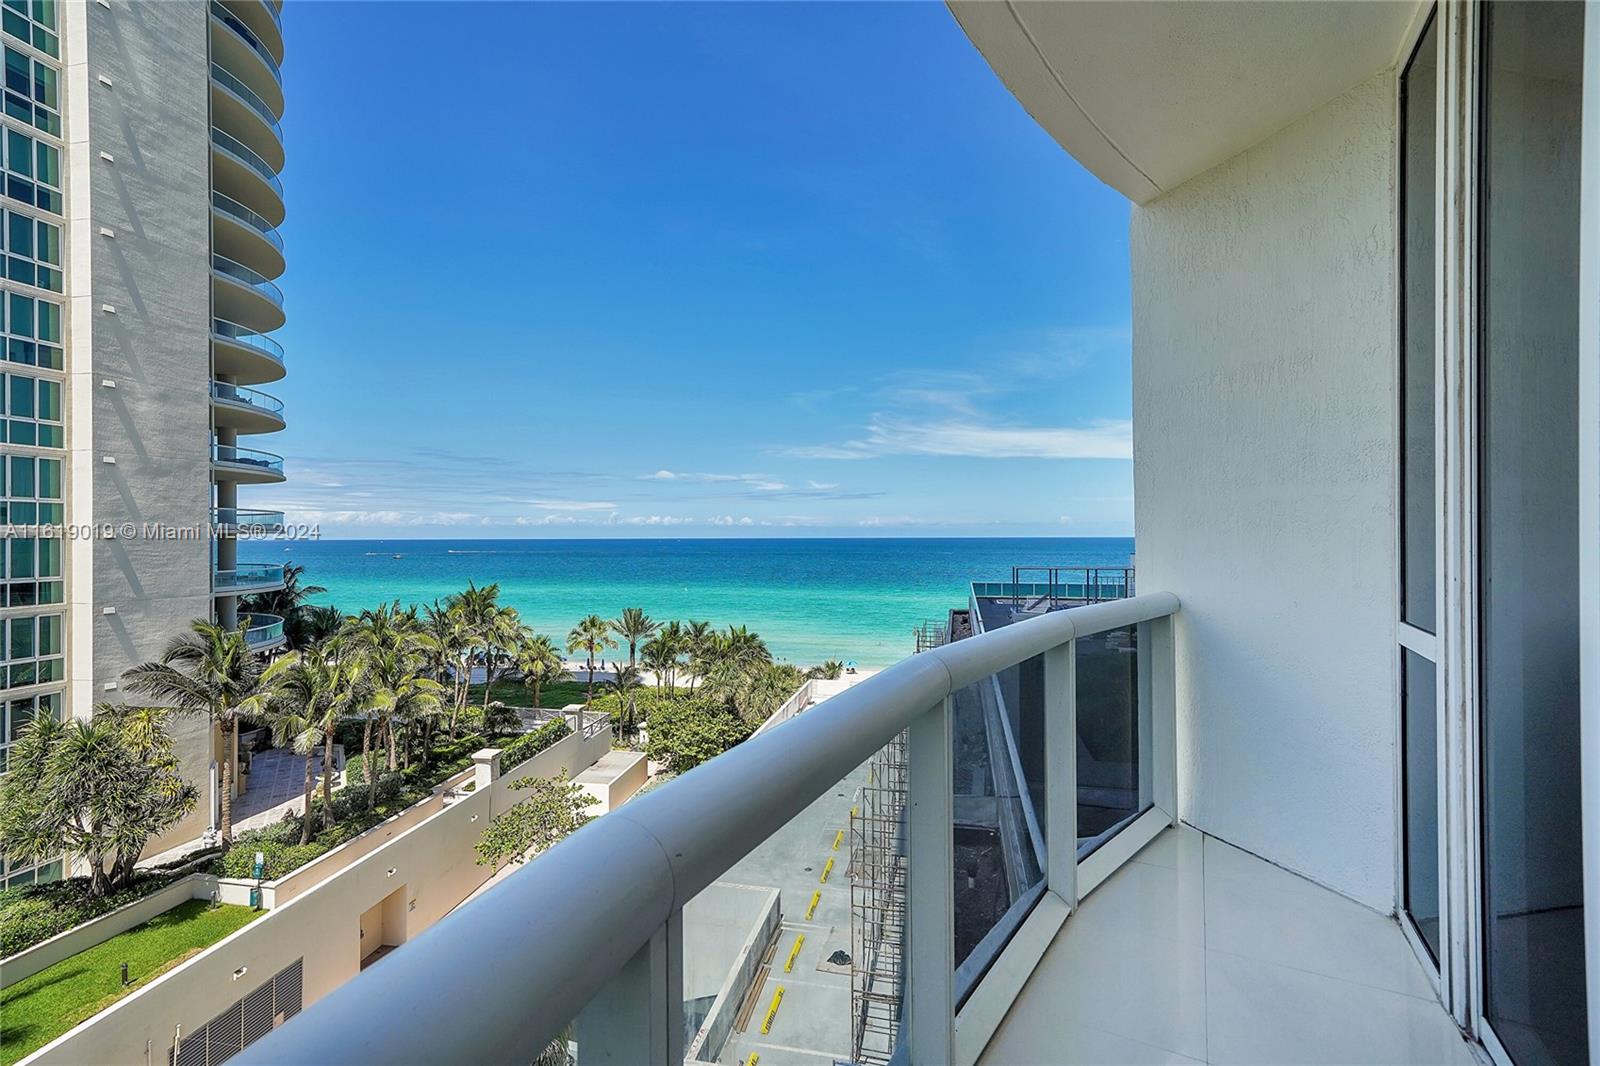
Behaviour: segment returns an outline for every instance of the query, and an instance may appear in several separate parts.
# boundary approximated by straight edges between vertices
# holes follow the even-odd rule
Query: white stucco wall
[[[1357,86],[1257,146],[1133,213],[1135,522],[1142,589],[1174,591],[1184,604],[1177,626],[1180,811],[1194,825],[1383,911],[1393,908],[1395,874],[1396,612],[1395,453],[1395,75],[1391,70]]]

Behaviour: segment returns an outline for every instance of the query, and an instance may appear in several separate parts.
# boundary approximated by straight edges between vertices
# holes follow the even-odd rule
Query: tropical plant
[[[531,690],[533,707],[541,707],[542,686],[569,679],[571,675],[566,669],[561,653],[551,638],[540,634],[531,634],[516,648],[515,668],[521,672],[524,685]]]
[[[231,838],[235,735],[240,721],[247,716],[240,709],[256,692],[261,672],[260,658],[246,644],[244,623],[232,630],[198,618],[190,624],[189,631],[172,638],[158,661],[142,663],[123,673],[123,683],[133,692],[159,701],[180,713],[202,716],[219,731],[221,741],[220,776],[220,836],[225,848]]]
[[[22,732],[10,751],[10,771],[0,785],[0,851],[14,860],[32,861],[67,852],[82,856],[89,871],[89,894],[98,898],[131,884],[137,861],[149,841],[181,820],[195,806],[196,790],[181,778],[165,726],[168,710],[153,708],[130,712],[102,703],[92,719],[64,724],[49,716],[36,717]]]
[[[346,622],[345,616],[336,607],[324,605],[306,605],[296,612],[292,622],[286,620],[285,631],[290,646],[296,648],[323,642],[335,636]]]
[[[676,642],[664,631],[641,646],[641,663],[654,674],[656,688],[667,687],[669,691],[675,690],[675,674],[678,663],[678,648]]]
[[[646,747],[647,757],[674,773],[683,773],[727,750],[747,738],[752,730],[738,717],[714,701],[692,698],[681,698],[663,702],[652,708],[647,720],[649,735]]]
[[[618,732],[624,740],[638,734],[639,719],[636,695],[642,684],[639,670],[635,666],[613,662],[611,666],[613,677],[606,684],[608,693],[616,697],[617,709],[615,716]]]
[[[459,715],[466,705],[474,646],[474,637],[463,610],[458,607],[460,596],[451,596],[442,606],[438,601],[423,610],[423,646],[437,681],[450,684],[451,692],[449,721],[450,735],[455,738]],[[476,594],[477,590],[469,585],[469,593]]]
[[[604,649],[618,646],[616,641],[610,638],[608,624],[597,615],[592,614],[579,622],[568,634],[567,649],[568,653],[580,651],[585,652],[586,684],[586,707],[593,702],[596,659]],[[579,729],[582,729],[582,711],[579,715]]]
[[[244,597],[241,602],[241,612],[274,614],[283,618],[286,639],[291,647],[299,647],[315,638],[314,630],[307,627],[309,597],[326,593],[326,588],[315,585],[304,585],[300,583],[305,571],[303,566],[289,562],[284,568],[284,582],[281,588]]]
[[[548,849],[591,819],[584,811],[595,802],[580,786],[571,782],[564,770],[555,778],[530,776],[515,782],[510,788],[529,792],[528,796],[492,820],[475,846],[478,864],[498,867],[506,862],[519,863],[534,853]]]
[[[299,845],[309,844],[312,833],[313,807],[312,798],[315,779],[313,755],[324,742],[324,723],[315,706],[290,698],[278,698],[274,694],[266,697],[259,694],[254,698],[260,705],[254,716],[270,729],[274,744],[280,747],[287,746],[296,754],[303,757],[303,804]],[[270,690],[277,689],[280,682],[273,668],[293,661],[292,653],[268,668],[264,675],[264,684]]]
[[[650,619],[641,608],[625,608],[618,618],[609,622],[610,629],[627,642],[629,653],[628,666],[636,666],[638,646],[640,642],[654,635],[659,628],[659,624]]]
[[[709,658],[714,646],[714,632],[709,621],[689,620],[683,632],[683,651],[687,656],[689,661],[690,677],[689,690],[693,692],[698,681],[703,676],[705,667],[709,665]]]
[[[516,650],[533,636],[532,630],[522,624],[517,612],[511,607],[499,607],[486,618],[476,636],[483,650],[479,654],[485,670],[482,710],[487,715],[491,692],[496,681],[515,664]]]
[[[836,680],[842,676],[843,670],[843,665],[840,661],[830,659],[817,666],[810,669],[806,674],[807,678]]]

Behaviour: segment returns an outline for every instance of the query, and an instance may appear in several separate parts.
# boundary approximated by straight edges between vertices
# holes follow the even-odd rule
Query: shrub
[[[514,740],[502,750],[501,768],[503,772],[507,772],[559,741],[573,731],[563,718],[556,718]]]
[[[9,956],[78,925],[142,898],[172,882],[183,874],[169,872],[137,874],[127,888],[102,896],[91,896],[88,878],[72,878],[40,885],[18,887],[0,892],[0,956]]]
[[[683,773],[740,743],[750,735],[751,729],[737,715],[716,702],[698,698],[671,701],[656,707],[647,717],[649,737],[646,749],[648,758],[662,764],[673,773]]]
[[[633,699],[641,719],[647,721],[654,710],[664,707],[682,704],[702,699],[699,693],[691,694],[681,688],[672,694],[664,688],[642,687],[633,691]],[[606,693],[596,697],[591,706],[592,712],[608,716],[615,723],[618,713],[620,700],[615,693]]]

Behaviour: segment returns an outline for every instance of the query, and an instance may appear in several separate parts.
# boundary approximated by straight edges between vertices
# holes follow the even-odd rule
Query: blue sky
[[[290,429],[260,443],[287,456],[290,480],[241,502],[282,508],[330,536],[1125,535],[1132,531],[1127,204],[1060,151],[1004,89],[941,4],[293,4],[286,10],[288,323],[289,378],[268,388],[287,400]]]

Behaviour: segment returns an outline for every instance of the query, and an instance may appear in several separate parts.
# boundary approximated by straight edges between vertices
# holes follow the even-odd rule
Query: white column
[[[904,993],[910,1060],[915,1065],[952,1062],[954,1008],[953,877],[953,778],[951,730],[951,698],[947,698],[915,720],[908,731],[908,879],[906,956],[909,976]]]

